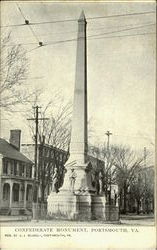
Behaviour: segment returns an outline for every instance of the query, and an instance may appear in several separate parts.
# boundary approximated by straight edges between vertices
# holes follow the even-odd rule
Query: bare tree
[[[128,197],[129,189],[132,184],[136,178],[138,170],[139,171],[140,171],[144,164],[144,159],[143,155],[141,156],[134,151],[130,148],[125,146],[119,145],[110,145],[110,149],[109,150],[104,146],[90,146],[89,150],[92,155],[97,158],[102,160],[104,162],[103,167],[102,173],[103,175],[103,190],[105,194],[106,198],[109,194],[111,185],[114,184],[118,185],[119,195],[118,193],[120,200],[120,208],[124,214],[125,213],[126,213]],[[142,188],[142,186],[138,193],[137,191],[134,198],[136,199],[136,196],[142,196],[140,195],[144,192]],[[139,185],[143,185],[141,181]]]
[[[42,99],[41,95],[37,95],[34,100],[33,106],[37,105],[41,107],[39,111],[39,117],[43,120],[39,120],[38,131],[38,139],[39,143],[42,143],[44,137],[44,143],[60,149],[68,151],[70,141],[71,123],[72,105],[70,101],[64,101],[64,99],[58,91],[54,91],[53,94],[52,98],[46,102],[43,103],[41,100]],[[34,138],[35,129],[34,128],[33,123],[29,121],[28,124],[29,127],[33,138]],[[32,108],[32,112],[27,113],[27,118],[30,117],[30,118],[35,117],[35,114],[33,109]]]
[[[43,118],[43,119],[39,120],[38,135],[38,139],[39,159],[38,163],[39,169],[39,177],[41,193],[41,200],[44,201],[45,194],[49,193],[53,178],[54,170],[56,167],[57,171],[57,176],[56,193],[59,188],[63,183],[64,174],[65,168],[64,170],[64,165],[68,158],[69,154],[69,149],[71,126],[71,108],[72,106],[70,102],[65,101],[62,97],[58,92],[54,91],[52,100],[48,100],[46,104],[42,102],[39,96],[36,97],[34,101],[34,106],[41,106],[39,113],[39,118]],[[35,131],[34,126],[31,120],[28,124],[30,128],[33,139]],[[33,112],[28,115],[31,117],[35,114]],[[48,118],[46,121],[44,118]]]
[[[143,166],[144,158],[143,156],[139,156],[139,155],[134,152],[136,151],[131,150],[131,148],[122,146],[117,149],[116,156],[114,163],[114,164],[116,168],[116,181],[118,185],[119,189],[120,201],[120,206],[123,213],[126,213],[127,207],[127,202],[128,196],[127,198],[128,193],[128,189],[131,184],[135,178],[136,174],[136,171],[140,169]]]
[[[115,160],[117,151],[119,149],[115,146],[112,145],[111,144],[109,152],[108,149],[104,146],[100,146],[102,145],[96,146],[90,145],[89,148],[89,155],[92,155],[97,161],[97,167],[96,172],[101,172],[102,176],[103,184],[103,193],[104,191],[106,198],[108,195],[109,189],[111,184],[115,184],[116,182],[115,173],[115,169],[116,169],[114,165]]]
[[[13,107],[18,104],[23,104],[29,101],[32,96],[35,93],[32,91],[28,91],[28,87],[27,89],[25,85],[28,75],[28,71],[29,65],[25,50],[24,49],[21,45],[16,45],[10,44],[11,40],[11,33],[8,34],[3,36],[1,40],[1,66],[0,77],[1,81],[0,88],[0,108],[3,108],[3,110],[8,111],[12,110]]]
[[[135,177],[130,186],[130,190],[129,193],[131,202],[133,202],[132,206],[136,200],[136,206],[135,208],[138,215],[140,212],[140,205],[143,213],[144,212],[149,213],[151,209],[152,210],[153,210],[154,196],[154,172],[153,167],[147,167],[149,168],[144,167],[146,168],[141,168],[135,173]],[[152,208],[150,208],[150,204],[152,204]]]

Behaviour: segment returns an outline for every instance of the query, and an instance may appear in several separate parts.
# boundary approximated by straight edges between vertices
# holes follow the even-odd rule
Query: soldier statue
[[[57,188],[58,176],[57,172],[57,168],[55,168],[54,171],[52,179],[52,184],[51,191],[53,192],[57,192],[58,191]]]
[[[77,175],[74,169],[71,169],[71,171],[69,175],[70,185],[70,191],[73,192],[74,192],[74,187]]]

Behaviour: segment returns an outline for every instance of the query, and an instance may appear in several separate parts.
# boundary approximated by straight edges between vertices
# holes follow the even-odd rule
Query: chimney
[[[10,144],[15,147],[19,152],[20,150],[20,146],[21,134],[21,130],[16,129],[14,130],[10,130]]]

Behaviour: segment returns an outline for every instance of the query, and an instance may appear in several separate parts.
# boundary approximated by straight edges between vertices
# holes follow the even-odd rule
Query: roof
[[[34,163],[30,160],[24,155],[20,152],[13,146],[5,140],[1,138],[0,139],[0,155],[1,153],[4,157],[12,159],[21,161],[27,163],[32,164]]]

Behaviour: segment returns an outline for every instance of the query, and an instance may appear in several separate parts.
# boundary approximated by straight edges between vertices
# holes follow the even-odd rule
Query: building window
[[[22,183],[20,188],[21,194],[21,200],[24,200],[24,196],[25,188],[24,183]]]
[[[7,183],[5,183],[3,187],[3,200],[9,200],[10,194],[10,185]]]
[[[8,160],[4,159],[3,160],[3,174],[8,174]]]
[[[14,202],[18,202],[19,200],[19,184],[15,183],[13,185],[13,200]]]
[[[25,165],[22,163],[20,163],[19,166],[19,175],[24,177]]]
[[[26,177],[31,178],[32,178],[32,167],[31,166],[27,166],[26,171]]]
[[[14,173],[14,163],[11,159],[10,163],[10,167],[11,175],[15,174]]]
[[[26,200],[28,201],[32,201],[32,185],[27,184],[29,185],[27,185],[26,194]]]
[[[17,163],[18,162],[14,161],[14,175],[17,175],[18,174]]]

